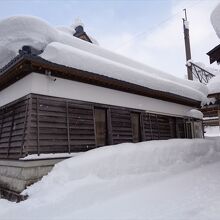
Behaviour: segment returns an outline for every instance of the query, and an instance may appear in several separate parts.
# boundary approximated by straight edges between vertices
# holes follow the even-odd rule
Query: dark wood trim
[[[151,118],[151,114],[148,114],[148,117],[150,125],[151,139],[152,141],[153,134],[152,125]]]
[[[108,145],[112,145],[113,144],[112,133],[112,125],[111,114],[111,110],[109,107],[107,110],[107,126],[108,130],[107,128],[108,136]]]
[[[11,123],[10,132],[9,138],[8,145],[7,158],[9,156],[11,144],[12,133],[13,131],[14,123],[15,109],[13,109],[12,112],[12,119]]]
[[[140,120],[141,134],[141,140],[144,141],[146,140],[145,130],[144,123],[144,114],[142,111],[140,114]]]
[[[22,137],[22,141],[20,155],[21,157],[23,154],[24,149],[25,137],[25,132],[27,128],[26,129],[27,125],[28,112],[29,104],[29,100],[27,100],[26,103],[25,117],[24,122],[24,126],[23,130],[22,134],[23,132]]]
[[[94,133],[95,143],[96,148],[97,146],[97,140],[96,127],[95,113],[95,107],[96,106],[92,105],[92,111],[94,123],[94,127],[93,125],[94,129]]]

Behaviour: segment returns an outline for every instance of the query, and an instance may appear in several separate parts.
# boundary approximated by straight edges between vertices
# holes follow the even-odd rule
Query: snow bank
[[[30,194],[28,195],[33,196],[37,193],[43,194],[55,186],[62,186],[66,183],[78,180],[92,176],[105,180],[121,178],[131,176],[135,176],[157,174],[161,174],[165,172],[174,172],[186,170],[186,169],[198,166],[205,162],[208,162],[214,158],[218,153],[220,156],[220,147],[215,140],[195,139],[171,139],[173,140],[155,141],[144,142],[135,144],[128,143],[117,145],[104,147],[89,151],[76,157],[68,159],[56,165],[50,174],[24,192]]]
[[[95,72],[100,74],[104,74],[113,78],[120,79],[159,90],[169,92],[202,101],[206,99],[208,92],[206,87],[200,83],[184,80],[140,63],[105,49],[72,36],[73,31],[67,27],[62,27],[54,28],[44,21],[35,17],[19,16],[6,19],[0,21],[0,68],[10,61],[18,52],[19,49],[24,45],[29,45],[41,50],[46,50],[42,55],[43,58],[60,64]],[[64,60],[62,57],[69,58]]]
[[[201,139],[193,140],[175,139],[177,140],[159,141],[153,141],[134,144],[123,144],[115,146],[110,146],[92,150],[81,155],[64,161],[56,165],[50,174],[37,183],[27,189],[25,193],[30,195],[29,199],[18,204],[14,203],[5,203],[0,198],[0,218],[5,220],[8,219],[25,220],[34,219],[45,220],[43,219],[52,220],[105,219],[148,219],[157,220],[186,219],[215,220],[219,219],[219,206],[220,190],[219,183],[220,179],[219,175],[220,161],[219,163],[220,153],[219,140],[215,139],[207,140]]]

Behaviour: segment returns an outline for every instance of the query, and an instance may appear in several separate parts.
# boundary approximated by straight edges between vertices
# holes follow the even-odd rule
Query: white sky
[[[210,15],[215,6],[220,2],[220,0],[79,0],[0,0],[1,6],[1,10],[0,19],[14,15],[31,15],[40,17],[55,26],[59,25],[70,26],[77,17],[81,18],[85,26],[85,31],[97,39],[101,46],[122,54],[149,65],[183,78],[186,73],[184,40],[182,24],[182,18],[184,15],[183,9],[186,8],[188,13],[188,19],[190,23],[190,31],[192,60],[202,62],[209,66],[209,57],[205,54],[220,43],[210,23]],[[220,66],[212,65],[212,67],[220,68]]]
[[[185,55],[184,40],[182,22],[182,18],[184,15],[183,9],[187,7],[188,18],[190,25],[190,34],[191,46],[192,60],[202,62],[208,66],[210,66],[209,61],[209,57],[205,54],[220,43],[210,22],[210,15],[212,11],[218,3],[220,1],[211,0],[207,1],[205,0],[193,1],[187,0],[189,1],[172,1],[169,13],[167,19],[163,19],[159,25],[152,25],[152,27],[147,30],[142,30],[136,35],[129,32],[123,31],[118,35],[115,35],[115,33],[109,34],[101,39],[98,39],[103,46],[127,56],[163,70],[179,77],[184,77],[186,73],[185,62]],[[220,68],[220,67],[214,64],[215,65],[210,65],[214,68]]]

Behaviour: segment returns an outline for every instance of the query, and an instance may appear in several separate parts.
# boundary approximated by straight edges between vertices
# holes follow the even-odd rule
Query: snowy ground
[[[8,202],[4,200],[0,200],[0,219],[48,219],[136,219],[142,219],[187,220],[191,219],[196,220],[220,220],[220,214],[220,139],[215,138],[207,140],[200,139],[194,140],[176,140],[144,142],[137,144],[124,144],[96,149],[73,158],[68,159],[58,164],[49,175],[40,182],[32,186],[24,192],[31,196],[28,200],[18,204]]]

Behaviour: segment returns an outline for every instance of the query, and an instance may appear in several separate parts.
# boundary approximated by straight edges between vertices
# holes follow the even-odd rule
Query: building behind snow
[[[7,159],[7,164],[12,159],[18,160],[33,155],[37,155],[53,153],[69,153],[86,151],[98,147],[126,142],[135,142],[176,138],[190,138],[203,137],[201,114],[194,109],[200,107],[201,103],[206,101],[207,87],[199,83],[178,78],[102,48],[84,31],[83,25],[79,23],[73,28],[63,27],[55,28],[38,18],[21,16],[23,17],[13,17],[0,21],[0,146],[0,159]],[[19,192],[16,187],[10,190]]]

